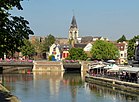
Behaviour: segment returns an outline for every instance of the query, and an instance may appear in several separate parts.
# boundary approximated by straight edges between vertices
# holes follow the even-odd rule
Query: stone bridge
[[[61,61],[56,62],[58,61],[44,61],[40,60],[42,61],[34,61],[33,71],[60,71],[73,70],[77,70],[84,71],[88,70],[88,63],[89,63],[91,62],[85,61],[83,61],[79,63],[64,63]]]
[[[33,68],[33,63],[27,62],[0,62],[0,73],[6,73],[16,71],[17,71],[21,70],[19,71],[23,70],[24,72],[28,70],[30,70],[30,72]]]
[[[91,63],[87,61],[83,61],[79,63],[64,63],[61,61],[51,61],[41,60],[39,61],[34,61],[33,63],[27,62],[0,62],[0,73],[3,73],[22,70],[27,71],[27,70],[36,71],[44,72],[55,71],[60,71],[75,70],[84,71],[88,70],[88,63]]]

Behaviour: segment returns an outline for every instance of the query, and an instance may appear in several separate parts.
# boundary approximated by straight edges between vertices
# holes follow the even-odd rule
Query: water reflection
[[[113,98],[112,99],[114,102],[118,100],[118,102],[139,102],[139,96],[135,94],[128,93],[121,91],[115,90],[114,86],[113,88],[111,88],[102,86],[94,84],[88,83],[87,82],[86,86],[90,91],[91,94],[95,94],[93,93],[97,94],[99,97],[103,97],[102,96],[107,99],[109,98]]]
[[[72,73],[54,72],[35,72],[31,74],[6,74],[0,75],[0,79],[1,79],[3,85],[12,92],[12,94],[16,95],[23,102],[103,102],[139,102],[139,96],[138,96],[131,94],[125,93],[121,91],[113,90],[112,88],[104,87],[98,85],[85,83],[84,80],[83,74],[81,73]]]

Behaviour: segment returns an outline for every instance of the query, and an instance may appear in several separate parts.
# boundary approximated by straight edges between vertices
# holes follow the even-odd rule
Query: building
[[[109,39],[108,38],[100,37],[87,36],[81,38],[81,43],[91,43],[96,41],[97,40],[102,40],[109,41]]]
[[[68,44],[63,44],[65,45],[60,45],[61,54],[61,58],[62,60],[67,58],[69,55],[69,50],[70,48],[71,50],[72,46]]]
[[[77,39],[79,35],[79,33],[76,21],[75,16],[73,16],[71,24],[69,31],[69,35],[68,33],[69,37],[69,40],[71,44],[74,43],[78,43],[78,40]]]
[[[53,55],[54,57],[51,59],[54,61],[58,61],[62,59],[62,60],[68,57],[69,55],[69,50],[71,47],[72,46],[68,44],[60,45],[55,43],[53,44],[51,45],[53,46],[50,46],[49,56]]]
[[[118,63],[121,64],[127,63],[127,52],[128,46],[127,42],[118,42],[120,43],[116,43],[116,45],[119,50],[119,55],[120,53]]]
[[[50,46],[49,55],[49,56],[53,55],[52,59],[53,61],[57,61],[61,60],[61,58],[60,45],[58,44],[54,44],[56,43],[52,44],[52,46]]]
[[[57,43],[61,45],[68,44],[69,44],[69,42],[68,38],[56,38],[55,44],[56,43]]]

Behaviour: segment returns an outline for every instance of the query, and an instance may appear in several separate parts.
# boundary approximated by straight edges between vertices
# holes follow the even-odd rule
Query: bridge
[[[6,73],[16,71],[20,71],[20,72],[22,71],[23,73],[29,71],[27,70],[34,71],[46,72],[49,71],[86,71],[88,68],[88,62],[72,63],[64,63],[61,61],[50,61],[43,60],[39,61],[34,61],[33,63],[29,62],[0,62],[0,73]]]
[[[78,71],[76,70],[80,71],[84,71],[88,70],[88,64],[89,62],[84,61],[77,63],[72,63],[68,62],[70,63],[65,63],[61,61],[49,61],[43,60],[45,61],[40,60],[42,61],[34,61],[33,70],[34,71]]]
[[[27,62],[0,62],[0,73],[6,73],[15,71],[19,71],[20,69],[20,73],[22,71],[23,72],[27,72],[29,69],[31,71],[33,67],[33,63]]]
[[[81,64],[79,63],[63,63],[63,67],[65,71],[81,71]]]

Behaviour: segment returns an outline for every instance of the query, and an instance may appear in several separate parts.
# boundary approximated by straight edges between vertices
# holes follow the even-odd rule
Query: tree
[[[43,52],[48,52],[50,47],[55,41],[55,37],[53,35],[49,34],[45,39],[43,43]]]
[[[117,47],[115,47],[117,46],[113,44],[113,43],[105,41],[99,40],[97,40],[93,45],[91,51],[92,59],[103,60],[113,59],[117,59],[119,55],[119,52]]]
[[[117,42],[120,42],[127,41],[125,36],[123,34],[122,37],[117,40]]]
[[[15,51],[20,51],[20,46],[21,48],[24,44],[24,40],[23,42],[24,39],[29,39],[29,35],[32,34],[33,34],[33,32],[28,25],[29,25],[29,22],[22,17],[12,16],[11,15],[9,12],[11,10],[16,7],[19,10],[23,10],[22,6],[21,6],[20,2],[24,0],[0,0],[0,50],[1,48],[0,52],[3,56],[4,53],[9,53],[9,51],[13,55]]]
[[[134,58],[135,52],[135,47],[136,45],[135,44],[137,39],[139,39],[139,34],[138,36],[134,36],[133,38],[128,41],[128,48],[127,52],[128,56],[127,54],[128,59],[130,59]]]
[[[75,60],[86,60],[87,59],[87,55],[83,50],[82,48],[71,48],[69,51],[70,54],[68,58],[68,59],[72,60],[70,59]]]
[[[29,57],[29,58],[35,54],[35,48],[34,47],[29,40],[25,39],[24,40],[24,46],[20,47],[22,48],[20,49],[23,56]]]

